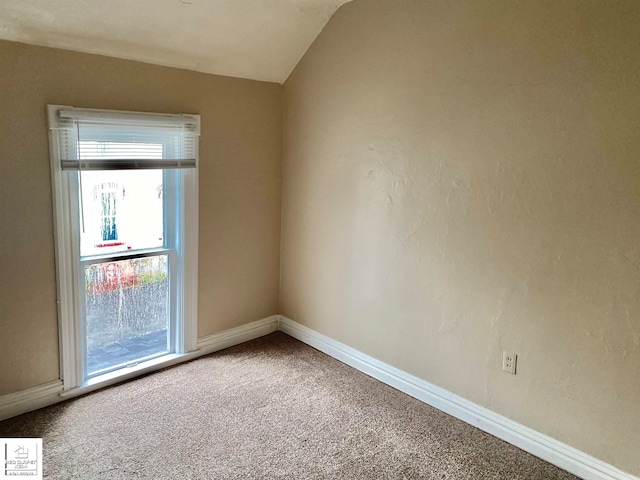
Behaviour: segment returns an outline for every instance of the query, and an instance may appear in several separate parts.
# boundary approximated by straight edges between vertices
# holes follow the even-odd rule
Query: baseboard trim
[[[180,358],[180,362],[189,360],[267,335],[278,330],[311,346],[374,378],[457,418],[516,446],[585,480],[640,480],[636,477],[559,441],[489,410],[444,389],[389,365],[283,316],[276,315],[202,338],[197,341],[198,350],[189,353]],[[63,384],[60,379],[48,383],[7,395],[0,396],[0,421],[63,401]]]
[[[60,396],[63,390],[63,383],[60,379],[51,382],[10,394],[4,395],[0,397],[0,421],[34,410],[57,403],[63,400]]]
[[[374,378],[457,418],[528,452],[585,480],[640,480],[639,478],[624,472],[575,448],[509,419],[475,403],[428,382],[389,365],[281,315],[278,324],[279,330]]]
[[[105,387],[122,382],[141,375],[200,357],[268,334],[278,330],[279,315],[275,315],[270,317],[201,338],[197,341],[197,350],[181,355],[177,355],[168,361],[160,362],[150,367],[141,369],[135,372],[127,373],[97,384],[90,384],[64,392],[62,380],[58,380],[14,393],[0,396],[0,421],[54,404]]]
[[[215,334],[200,338],[197,343],[199,356],[208,354],[264,336],[277,331],[280,317],[278,314],[261,320],[256,321],[234,328]]]

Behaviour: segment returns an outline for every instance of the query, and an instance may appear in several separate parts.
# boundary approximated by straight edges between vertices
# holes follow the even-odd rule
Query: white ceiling
[[[351,0],[0,0],[0,39],[99,54],[229,76],[283,83],[307,49],[339,6]]]

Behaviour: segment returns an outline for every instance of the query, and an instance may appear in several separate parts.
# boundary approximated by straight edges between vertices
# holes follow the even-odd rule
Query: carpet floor
[[[517,480],[574,479],[578,478],[367,376],[286,335],[278,332],[162,371],[27,414],[0,422],[0,437],[43,437],[45,479],[52,479],[367,479],[482,479]]]

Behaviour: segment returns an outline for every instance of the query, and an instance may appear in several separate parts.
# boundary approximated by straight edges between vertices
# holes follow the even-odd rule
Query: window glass
[[[87,371],[89,376],[117,366],[168,352],[169,304],[169,264],[167,255],[159,255],[150,257],[107,262],[89,265],[84,268],[85,280]]]
[[[109,171],[80,171],[81,216],[80,229],[81,257],[160,247],[164,246],[164,233],[163,170],[113,170]]]

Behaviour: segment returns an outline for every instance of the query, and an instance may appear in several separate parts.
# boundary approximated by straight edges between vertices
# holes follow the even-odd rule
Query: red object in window
[[[96,244],[95,247],[100,248],[107,247],[111,247],[120,246],[124,245],[124,242],[119,242],[115,241],[117,242],[108,242]]]
[[[89,289],[89,295],[100,294],[116,291],[123,288],[127,288],[136,285],[137,280],[130,260],[106,263],[98,265],[97,274],[95,280],[91,282]]]

